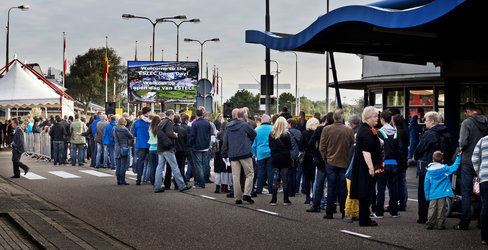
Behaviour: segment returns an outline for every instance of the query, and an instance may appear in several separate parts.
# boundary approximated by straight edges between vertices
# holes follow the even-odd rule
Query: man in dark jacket
[[[12,126],[14,130],[14,133],[12,145],[12,155],[13,169],[14,175],[10,178],[20,178],[20,172],[19,168],[23,169],[25,173],[23,174],[27,174],[30,168],[21,162],[20,163],[21,155],[25,152],[24,147],[24,136],[23,132],[18,123],[18,120],[14,118],[12,122]]]
[[[472,181],[476,174],[471,160],[474,149],[479,139],[486,135],[488,127],[488,118],[480,113],[478,106],[471,102],[466,102],[463,107],[464,113],[467,118],[462,122],[459,137],[459,150],[462,155],[462,158],[460,170],[461,175],[460,178],[460,182],[462,198],[462,209],[459,225],[455,225],[455,229],[462,230],[467,230],[469,226],[471,214],[471,196],[473,189],[473,185]]]
[[[166,111],[166,116],[161,122],[158,127],[157,135],[158,139],[158,154],[159,158],[156,173],[154,187],[154,193],[163,192],[162,186],[163,170],[166,166],[166,162],[171,166],[172,174],[178,186],[180,192],[190,189],[185,183],[178,167],[175,155],[175,141],[178,137],[178,134],[174,132],[173,122],[174,116],[174,112],[175,111],[171,110]]]
[[[185,153],[186,158],[188,163],[188,167],[186,172],[185,179],[188,181],[191,177],[192,171],[192,167],[194,167],[194,165],[192,155],[192,147],[190,143],[190,138],[191,128],[188,124],[189,118],[190,118],[188,114],[182,112],[181,117],[181,122],[180,126],[185,129],[187,141]]]
[[[56,119],[56,121],[49,131],[49,134],[52,140],[54,154],[53,152],[54,160],[54,165],[55,167],[58,163],[61,167],[64,163],[63,155],[64,149],[65,139],[67,135],[66,127],[62,124],[62,122],[61,118],[58,114],[55,119]]]
[[[236,200],[236,204],[242,204],[242,199],[250,203],[254,203],[250,196],[253,182],[254,175],[252,159],[252,144],[256,134],[255,130],[245,121],[245,117],[247,114],[245,109],[240,109],[237,115],[238,119],[228,123],[224,137],[224,143],[222,148],[224,157],[227,156],[231,162],[234,190],[234,196]],[[240,182],[241,170],[241,166],[246,174],[246,178],[244,190],[244,197],[242,194]]]
[[[208,120],[203,118],[203,110],[199,109],[196,112],[197,120],[192,123],[190,135],[190,143],[192,146],[192,155],[194,166],[193,166],[195,171],[193,174],[195,178],[195,186],[201,188],[205,188],[205,184],[203,168],[205,164],[205,160],[207,159],[209,152],[210,139],[212,131],[212,128]]]

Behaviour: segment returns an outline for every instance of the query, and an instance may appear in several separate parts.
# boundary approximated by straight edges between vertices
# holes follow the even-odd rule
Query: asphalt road
[[[394,248],[407,249],[473,249],[480,248],[480,232],[473,222],[469,231],[456,231],[451,228],[458,222],[458,218],[448,218],[446,224],[447,230],[426,230],[424,225],[416,224],[417,214],[415,168],[407,171],[409,187],[409,200],[406,212],[402,212],[400,218],[392,218],[385,212],[385,219],[377,219],[378,227],[364,228],[355,223],[344,223],[336,213],[334,220],[323,219],[324,211],[318,214],[304,212],[310,206],[303,204],[304,198],[301,194],[291,198],[293,205],[285,207],[280,203],[275,207],[269,206],[270,195],[259,195],[253,204],[234,205],[234,200],[213,192],[215,188],[214,184],[209,184],[206,189],[192,189],[184,193],[173,190],[155,194],[151,185],[136,186],[134,180],[128,179],[129,186],[116,186],[115,172],[110,170],[97,170],[94,174],[105,173],[107,176],[96,176],[89,172],[82,172],[93,168],[67,165],[63,167],[56,167],[49,163],[23,157],[22,161],[31,167],[31,172],[45,179],[29,179],[24,177],[13,180],[14,183],[30,191],[48,202],[125,243],[138,249],[181,249],[185,248],[244,249],[282,249],[286,248],[303,249],[390,249]],[[8,179],[12,174],[11,155],[10,151],[0,151],[0,175]],[[74,175],[75,178],[64,178],[54,171],[61,171]],[[282,203],[282,197],[280,193],[277,201]]]

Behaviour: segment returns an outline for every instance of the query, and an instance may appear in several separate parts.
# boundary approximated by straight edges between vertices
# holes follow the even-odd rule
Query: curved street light
[[[23,11],[30,9],[30,5],[22,5],[18,6],[9,8],[8,13],[8,17],[6,29],[6,66],[8,65],[9,61],[9,29],[10,11],[13,9],[19,9]],[[6,67],[6,71],[8,71],[8,67]]]
[[[202,42],[198,40],[186,38],[183,40],[186,42],[198,42],[201,46],[201,61],[200,59],[201,67],[201,80],[203,77],[203,46],[205,43],[210,41],[215,42],[220,42],[220,39],[218,38],[216,38],[205,40]]]
[[[179,59],[179,29],[181,24],[188,22],[194,23],[196,24],[200,22],[200,19],[195,19],[185,20],[178,23],[177,23],[174,21],[165,19],[160,22],[169,22],[174,24],[177,28],[177,47],[176,60],[178,63]]]
[[[155,48],[155,28],[157,24],[163,22],[164,20],[175,19],[186,19],[186,16],[182,15],[175,16],[171,17],[158,18],[154,21],[153,22],[150,18],[141,16],[137,16],[130,14],[122,14],[122,18],[127,20],[133,18],[145,19],[149,21],[152,24],[153,28],[152,55],[152,61],[154,61],[155,53],[154,54]]]

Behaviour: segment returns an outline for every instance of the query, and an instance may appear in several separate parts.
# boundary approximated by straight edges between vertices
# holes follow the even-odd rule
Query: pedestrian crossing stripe
[[[78,170],[81,172],[95,176],[100,177],[113,177],[113,175],[97,171],[93,170]]]
[[[30,180],[36,180],[47,179],[44,177],[31,172],[28,172],[27,174],[22,177],[24,177]]]
[[[51,174],[58,176],[62,178],[68,179],[75,178],[80,178],[82,177],[63,171],[47,171]]]

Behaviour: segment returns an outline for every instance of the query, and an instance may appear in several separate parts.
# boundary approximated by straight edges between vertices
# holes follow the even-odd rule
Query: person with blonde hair
[[[304,175],[304,185],[305,195],[306,195],[304,204],[310,204],[310,191],[314,181],[315,177],[315,166],[313,162],[313,158],[315,151],[315,147],[310,147],[309,143],[310,139],[321,122],[317,119],[313,117],[306,121],[306,130],[302,134],[299,144],[299,151],[304,153],[304,158],[302,166],[302,170]]]
[[[271,159],[273,178],[272,189],[272,199],[269,205],[275,206],[277,202],[277,193],[281,176],[283,190],[284,200],[284,206],[291,205],[289,198],[288,187],[288,172],[290,168],[292,163],[291,154],[290,152],[292,148],[290,136],[287,129],[287,120],[283,117],[278,117],[269,136],[269,146],[271,150]]]
[[[378,121],[378,110],[370,105],[364,109],[362,114],[363,122],[358,130],[356,137],[356,144],[351,175],[351,182],[350,199],[359,199],[359,226],[377,226],[378,224],[370,219],[370,212],[369,208],[371,204],[372,191],[374,186],[375,167],[379,165],[381,156],[380,151],[380,144],[377,132],[374,127]]]

